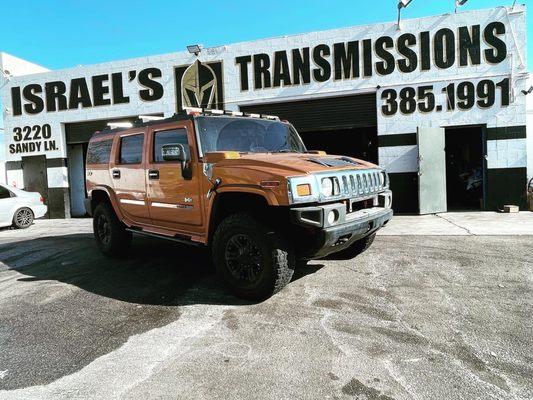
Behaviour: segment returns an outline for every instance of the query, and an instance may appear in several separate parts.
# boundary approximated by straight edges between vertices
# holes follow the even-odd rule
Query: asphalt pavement
[[[27,231],[0,230],[0,399],[343,399],[533,399],[533,236],[474,234],[450,230],[439,235],[412,235],[395,219],[367,252],[351,261],[314,261],[298,271],[294,279],[282,292],[257,305],[234,298],[219,285],[203,252],[164,241],[136,237],[130,254],[122,260],[107,259],[96,250],[88,220],[39,221]],[[461,222],[454,221],[453,226],[461,228]]]

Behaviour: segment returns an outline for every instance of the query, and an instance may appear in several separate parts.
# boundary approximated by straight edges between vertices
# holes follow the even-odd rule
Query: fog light
[[[339,216],[339,214],[337,210],[332,210],[328,212],[327,219],[328,225],[332,225],[333,224],[338,220]]]

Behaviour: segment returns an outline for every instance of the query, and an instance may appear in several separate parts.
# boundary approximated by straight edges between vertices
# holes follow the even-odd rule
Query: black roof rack
[[[173,116],[165,118],[161,117],[161,118],[150,116],[140,116],[132,122],[123,121],[125,122],[116,121],[109,123],[104,129],[95,133],[96,134],[107,134],[116,133],[130,129],[150,126],[168,122],[190,120],[199,115],[212,116],[228,116],[250,118],[258,118],[276,121],[281,120],[276,116],[262,114],[246,113],[238,111],[211,109],[192,107],[185,107],[183,111],[174,114]]]

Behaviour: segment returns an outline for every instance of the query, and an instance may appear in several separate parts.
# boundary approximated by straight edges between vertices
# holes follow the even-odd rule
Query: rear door
[[[445,130],[442,128],[419,128],[417,132],[419,169],[418,173],[419,177],[419,200],[420,214],[427,214],[447,212],[446,187],[446,168],[445,145]]]
[[[198,153],[195,145],[193,125],[191,121],[182,121],[180,122],[158,127],[149,131],[150,135],[147,189],[152,224],[158,227],[180,231],[186,233],[202,233],[202,212],[201,203],[202,199],[200,186],[201,172],[198,161]],[[191,173],[190,180],[183,177],[181,163],[164,161],[162,157],[162,146],[166,144],[179,144],[184,145],[189,154]]]
[[[150,224],[150,219],[146,194],[146,162],[143,149],[146,139],[145,131],[138,131],[140,132],[126,133],[116,137],[115,150],[115,156],[110,165],[113,184],[119,205],[126,218],[135,223]]]

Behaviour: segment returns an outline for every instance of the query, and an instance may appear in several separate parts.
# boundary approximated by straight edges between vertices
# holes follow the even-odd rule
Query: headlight
[[[323,178],[321,182],[321,192],[323,196],[329,197],[333,195],[334,188],[333,181],[331,178]]]

